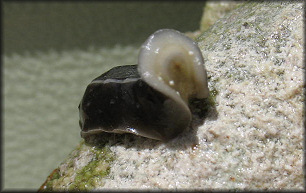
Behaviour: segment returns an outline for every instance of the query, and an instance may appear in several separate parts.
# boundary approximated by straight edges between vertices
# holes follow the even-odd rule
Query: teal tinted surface
[[[4,47],[5,53],[12,53],[16,52],[21,53],[28,51],[39,50],[46,50],[53,48],[58,50],[78,48],[86,48],[90,46],[106,47],[118,44],[123,45],[139,45],[153,32],[162,28],[172,28],[183,32],[198,30],[204,2],[198,1],[132,1],[82,1],[74,2],[70,1],[62,2],[57,1],[45,2],[14,2],[4,1],[3,20]]]

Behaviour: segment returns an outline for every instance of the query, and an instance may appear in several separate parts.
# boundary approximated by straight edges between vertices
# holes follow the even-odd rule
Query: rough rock
[[[211,2],[207,2],[203,9],[203,13],[200,24],[200,31],[205,31],[219,19],[223,17],[232,10],[243,4],[243,2],[227,1],[221,1],[219,2],[213,1]]]
[[[122,135],[106,134],[96,137],[87,143],[82,143],[49,177],[40,190],[69,190],[142,189],[165,190],[199,189],[270,190],[304,190],[303,155],[303,119],[305,115],[303,110],[305,86],[303,79],[305,68],[303,64],[304,46],[303,3],[277,2],[254,3],[250,2],[240,6],[215,23],[211,28],[203,33],[197,40],[204,57],[208,76],[211,103],[203,120],[195,116],[189,131],[182,134],[172,141],[165,143],[132,135]]]

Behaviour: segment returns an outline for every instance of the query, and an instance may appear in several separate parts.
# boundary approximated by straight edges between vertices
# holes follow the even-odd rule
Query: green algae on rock
[[[97,150],[94,146],[95,150],[92,150],[95,156],[90,162],[79,171],[77,171],[76,176],[74,180],[70,185],[68,189],[74,191],[76,190],[81,191],[90,190],[97,186],[98,185],[103,185],[103,178],[107,176],[109,173],[110,168],[110,164],[113,160],[114,158],[109,149],[105,147],[101,149]]]
[[[114,155],[108,147],[94,146],[86,145],[83,140],[76,150],[74,150],[64,162],[56,169],[52,172],[44,183],[39,190],[40,192],[49,191],[60,191],[64,190],[73,191],[88,191],[92,189],[97,186],[103,186],[103,180],[109,173],[111,163],[114,159]]]

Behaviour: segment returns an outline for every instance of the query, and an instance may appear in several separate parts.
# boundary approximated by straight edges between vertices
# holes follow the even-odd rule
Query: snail
[[[138,57],[138,65],[129,65],[114,67],[93,80],[87,87],[83,97],[79,105],[79,110],[81,133],[82,138],[102,132],[121,133],[130,133],[149,138],[163,141],[167,141],[174,138],[184,131],[190,124],[192,116],[187,102],[192,98],[196,98],[200,99],[207,98],[209,92],[207,82],[207,76],[202,55],[197,43],[180,32],[172,29],[161,29],[152,34],[142,45]]]

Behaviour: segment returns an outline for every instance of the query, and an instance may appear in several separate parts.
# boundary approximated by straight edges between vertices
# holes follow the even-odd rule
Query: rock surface
[[[243,4],[243,2],[227,1],[222,1],[218,2],[212,1],[214,2],[207,2],[205,6],[204,6],[202,18],[201,17],[200,31],[205,31],[219,19],[223,17],[232,10]]]
[[[209,86],[211,97],[214,101],[205,116],[204,120],[199,119],[195,116],[190,131],[184,133],[168,143],[164,143],[132,135],[122,135],[106,134],[92,138],[88,143],[82,143],[49,177],[39,190],[62,190],[147,189],[188,189],[285,190],[303,190],[304,186],[303,161],[303,119],[305,115],[303,110],[305,86],[303,79],[305,68],[303,64],[303,47],[304,43],[303,32],[303,4],[286,2],[282,3],[273,2],[263,3],[246,3],[219,20],[208,30],[197,39],[205,60],[205,64],[208,74]]]

